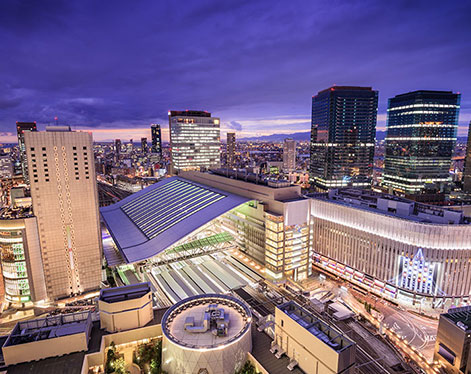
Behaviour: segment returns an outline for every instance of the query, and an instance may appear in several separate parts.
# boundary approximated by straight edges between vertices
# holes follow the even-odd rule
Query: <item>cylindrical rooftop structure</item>
[[[251,328],[252,314],[247,304],[232,296],[215,294],[207,294],[187,298],[175,304],[164,315],[162,320],[163,342],[163,369],[170,374],[195,374],[199,373],[216,374],[233,373],[241,367],[247,359],[247,354],[252,348]]]

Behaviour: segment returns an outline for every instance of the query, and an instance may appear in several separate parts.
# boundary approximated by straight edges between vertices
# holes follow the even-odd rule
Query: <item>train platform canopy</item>
[[[172,177],[161,181],[127,197],[115,204],[100,209],[101,216],[117,247],[123,256],[127,263],[135,263],[152,257],[161,253],[187,236],[202,226],[225,213],[250,200],[244,197],[226,192],[179,177]]]

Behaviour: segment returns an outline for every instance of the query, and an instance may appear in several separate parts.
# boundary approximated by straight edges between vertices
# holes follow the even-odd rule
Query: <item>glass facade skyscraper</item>
[[[169,111],[170,144],[171,150],[171,159],[174,170],[196,170],[220,167],[220,119],[211,117],[211,113],[204,111],[190,111]]]
[[[384,171],[382,184],[392,192],[409,195],[420,194],[428,183],[434,184],[441,189],[451,181],[449,171],[457,135],[460,95],[449,91],[425,91],[421,90],[399,95],[389,99]]]
[[[351,186],[362,187],[371,186],[375,142],[378,92],[369,87],[334,86],[320,92],[312,98],[312,112],[310,162],[310,182],[316,189],[325,190],[331,188]]]

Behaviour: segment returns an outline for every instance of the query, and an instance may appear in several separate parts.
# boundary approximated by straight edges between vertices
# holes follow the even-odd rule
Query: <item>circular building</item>
[[[251,326],[252,316],[248,305],[233,296],[214,294],[208,294],[190,297],[177,303],[167,310],[162,319],[163,343],[163,354],[162,361],[163,369],[170,374],[219,374],[232,373],[243,365],[247,359],[247,354],[252,349]]]

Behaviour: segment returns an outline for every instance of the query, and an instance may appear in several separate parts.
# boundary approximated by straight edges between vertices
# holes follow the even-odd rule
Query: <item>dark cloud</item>
[[[396,94],[417,89],[445,89],[462,92],[462,118],[469,118],[471,111],[471,79],[468,66],[471,56],[469,45],[471,5],[467,2],[421,1],[315,1],[202,1],[161,2],[150,0],[137,1],[51,0],[46,1],[4,0],[0,2],[0,100],[0,130],[11,131],[16,120],[36,120],[40,123],[50,122],[56,115],[73,125],[96,127],[145,126],[154,121],[164,122],[168,109],[205,109],[221,117],[224,123],[241,123],[248,118],[274,118],[284,116],[310,116],[310,96],[333,84],[352,84],[372,86],[380,91],[380,113],[385,113],[388,98]]]
[[[238,131],[242,131],[242,124],[236,121],[232,121],[228,123],[227,127],[230,129],[232,129]]]
[[[0,110],[4,110],[14,108],[20,105],[21,101],[19,98],[13,98],[1,97],[0,95]]]

